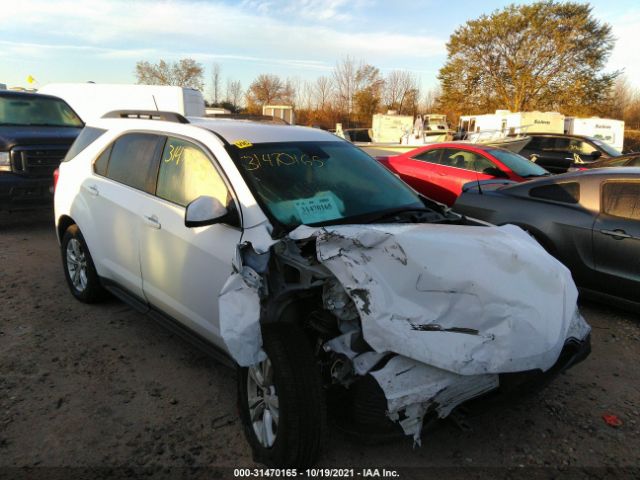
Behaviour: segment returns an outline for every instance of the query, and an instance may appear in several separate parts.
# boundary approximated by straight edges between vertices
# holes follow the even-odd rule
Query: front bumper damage
[[[423,224],[387,224],[314,228],[301,226],[283,240],[273,241],[260,229],[245,232],[245,244],[239,248],[235,274],[230,277],[220,295],[221,334],[232,356],[242,367],[254,364],[265,358],[261,348],[260,323],[268,320],[268,304],[281,293],[320,291],[323,309],[336,321],[339,333],[323,342],[322,350],[340,359],[331,369],[332,382],[347,386],[367,375],[373,377],[385,395],[387,417],[399,423],[405,433],[419,443],[424,417],[429,414],[444,418],[463,402],[523,381],[546,379],[588,356],[590,328],[576,309],[577,291],[568,270],[518,227],[479,227]],[[300,273],[292,280],[275,280],[274,263],[284,262]]]

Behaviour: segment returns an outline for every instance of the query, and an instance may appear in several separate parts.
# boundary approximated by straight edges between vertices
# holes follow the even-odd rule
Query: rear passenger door
[[[220,336],[218,312],[218,296],[226,280],[232,272],[232,261],[241,238],[240,220],[235,225],[219,224],[189,229],[185,225],[185,207],[196,198],[204,195],[216,198],[230,210],[239,211],[230,187],[214,158],[205,148],[192,141],[170,136],[167,140],[161,159],[155,196],[146,198],[140,211],[144,219],[140,232],[140,255],[144,294],[151,304],[224,349]]]
[[[600,193],[601,197],[601,204],[600,213],[595,223],[593,236],[597,270],[602,276],[602,289],[614,295],[640,301],[640,181],[626,180],[613,180],[603,182]]]
[[[141,216],[141,207],[146,199],[151,198],[154,191],[160,155],[166,137],[148,133],[128,133],[115,140],[94,162],[94,174],[82,185],[82,195],[94,219],[95,231],[90,233],[92,237],[92,257],[100,276],[115,282],[140,299],[144,299],[140,272],[139,249],[139,233]]]

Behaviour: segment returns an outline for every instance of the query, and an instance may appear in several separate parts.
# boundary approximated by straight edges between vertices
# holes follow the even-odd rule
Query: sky
[[[383,74],[395,69],[410,71],[416,75],[425,91],[436,86],[438,69],[446,62],[446,42],[455,29],[467,21],[501,8],[512,2],[492,0],[458,0],[447,2],[440,0],[255,0],[224,1],[207,0],[0,0],[0,82],[12,86],[28,86],[27,77],[33,76],[35,88],[55,82],[135,83],[135,63],[140,60],[152,62],[192,57],[205,66],[205,97],[211,93],[210,75],[214,61],[220,65],[223,84],[228,80],[240,80],[245,89],[258,74],[267,73],[295,79],[312,80],[321,75],[329,75],[337,62],[348,55],[378,67]],[[610,24],[617,42],[608,64],[607,70],[623,69],[631,85],[640,87],[640,50],[637,38],[640,31],[640,2],[636,0],[592,0],[593,16]]]

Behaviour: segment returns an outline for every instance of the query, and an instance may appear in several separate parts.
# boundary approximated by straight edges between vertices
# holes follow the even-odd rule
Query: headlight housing
[[[0,171],[11,171],[10,155],[9,152],[0,152]]]

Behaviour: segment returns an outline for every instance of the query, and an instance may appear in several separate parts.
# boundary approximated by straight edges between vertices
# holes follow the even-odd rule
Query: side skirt
[[[184,325],[174,318],[157,309],[143,300],[124,289],[112,280],[101,278],[101,282],[105,289],[138,312],[149,316],[163,327],[190,344],[202,353],[227,366],[235,369],[237,365],[227,353]]]

